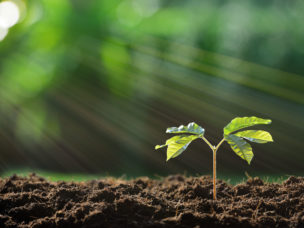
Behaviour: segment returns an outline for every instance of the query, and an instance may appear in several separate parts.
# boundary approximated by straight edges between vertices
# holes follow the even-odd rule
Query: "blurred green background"
[[[11,170],[43,170],[52,172],[126,176],[163,175],[176,173],[201,174],[210,174],[212,170],[212,155],[204,141],[196,141],[178,158],[165,162],[165,150],[154,151],[154,145],[163,143],[170,136],[165,133],[166,127],[177,126],[194,121],[206,129],[206,137],[214,144],[221,140],[223,127],[235,116],[255,116],[273,119],[272,125],[258,127],[270,131],[275,142],[264,145],[253,144],[255,156],[250,166],[240,158],[226,144],[218,151],[218,172],[220,176],[239,175],[244,176],[245,171],[252,175],[302,175],[304,171],[304,25],[304,2],[277,0],[261,1],[174,0],[50,0],[9,1],[18,7],[18,23],[5,28],[4,17],[14,17],[13,11],[0,9],[0,172],[5,173]]]

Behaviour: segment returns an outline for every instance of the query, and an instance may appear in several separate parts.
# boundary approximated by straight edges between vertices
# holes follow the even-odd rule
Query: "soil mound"
[[[217,185],[218,197],[217,201],[212,200],[212,181],[210,177],[186,177],[178,175],[168,177],[161,180],[154,180],[147,178],[140,178],[129,181],[114,179],[97,180],[79,183],[69,182],[50,182],[34,174],[27,177],[14,176],[4,179],[0,179],[0,227],[39,227],[44,228],[61,227],[65,228],[74,227],[190,227],[304,227],[304,177],[291,177],[282,184],[266,184],[258,178],[250,179],[245,183],[233,186],[219,180]]]

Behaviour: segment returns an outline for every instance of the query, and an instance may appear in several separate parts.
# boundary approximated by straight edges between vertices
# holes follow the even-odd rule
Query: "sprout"
[[[215,146],[210,143],[204,136],[205,130],[194,122],[190,123],[186,126],[182,125],[178,127],[171,127],[167,129],[166,133],[181,133],[181,135],[175,136],[167,140],[164,145],[158,145],[154,148],[157,149],[167,146],[167,161],[172,158],[179,156],[189,145],[194,140],[199,138],[204,140],[208,145],[211,149],[213,153],[213,199],[216,200],[216,154],[219,148],[225,140],[229,144],[234,152],[239,156],[250,164],[253,157],[253,153],[251,145],[247,141],[258,143],[262,143],[273,142],[272,136],[268,132],[261,130],[248,130],[240,131],[238,130],[256,125],[263,124],[270,124],[272,120],[268,119],[264,119],[252,116],[254,117],[238,117],[232,120],[223,130],[223,139]]]

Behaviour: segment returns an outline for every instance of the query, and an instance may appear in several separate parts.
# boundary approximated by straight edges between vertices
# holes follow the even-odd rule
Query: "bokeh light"
[[[20,15],[19,9],[17,5],[13,2],[9,1],[5,1],[0,3],[0,27],[5,28],[9,28],[16,24],[18,22]]]
[[[9,31],[9,27],[10,28],[16,24],[20,19],[21,14],[20,9],[24,10],[23,11],[23,14],[25,14],[25,5],[21,0],[19,1],[6,1],[0,2],[0,41],[2,41],[7,35]]]

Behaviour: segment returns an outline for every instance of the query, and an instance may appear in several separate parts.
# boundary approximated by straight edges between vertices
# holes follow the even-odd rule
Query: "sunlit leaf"
[[[247,130],[245,131],[237,132],[237,133],[233,135],[235,135],[239,137],[241,137],[253,142],[258,143],[262,143],[273,142],[272,136],[271,136],[269,132],[261,130]]]
[[[252,148],[249,143],[248,143],[243,139],[237,136],[233,135],[227,135],[229,136],[225,136],[226,141],[228,142],[234,152],[243,159],[246,160],[249,165],[251,161],[254,155],[253,156]]]
[[[180,139],[181,136],[186,136],[184,135],[178,135],[180,136],[176,136],[169,138],[171,139],[166,140],[166,143],[162,145],[156,145],[155,148],[156,150],[167,146],[172,143],[179,139]]]
[[[158,145],[154,148],[157,149],[162,148],[166,146],[168,146],[167,151],[167,161],[172,158],[174,158],[181,154],[189,145],[192,141],[200,137],[198,136],[200,135],[179,135],[171,138],[166,141],[166,144],[162,145]]]
[[[269,119],[264,119],[252,116],[253,117],[238,117],[232,120],[224,129],[224,135],[228,135],[233,132],[238,130],[241,129],[252,126],[262,124],[270,124],[272,121]]]
[[[200,135],[203,135],[205,130],[201,127],[195,123],[193,121],[186,126],[182,125],[178,127],[173,127],[167,128],[166,133],[188,133]]]

